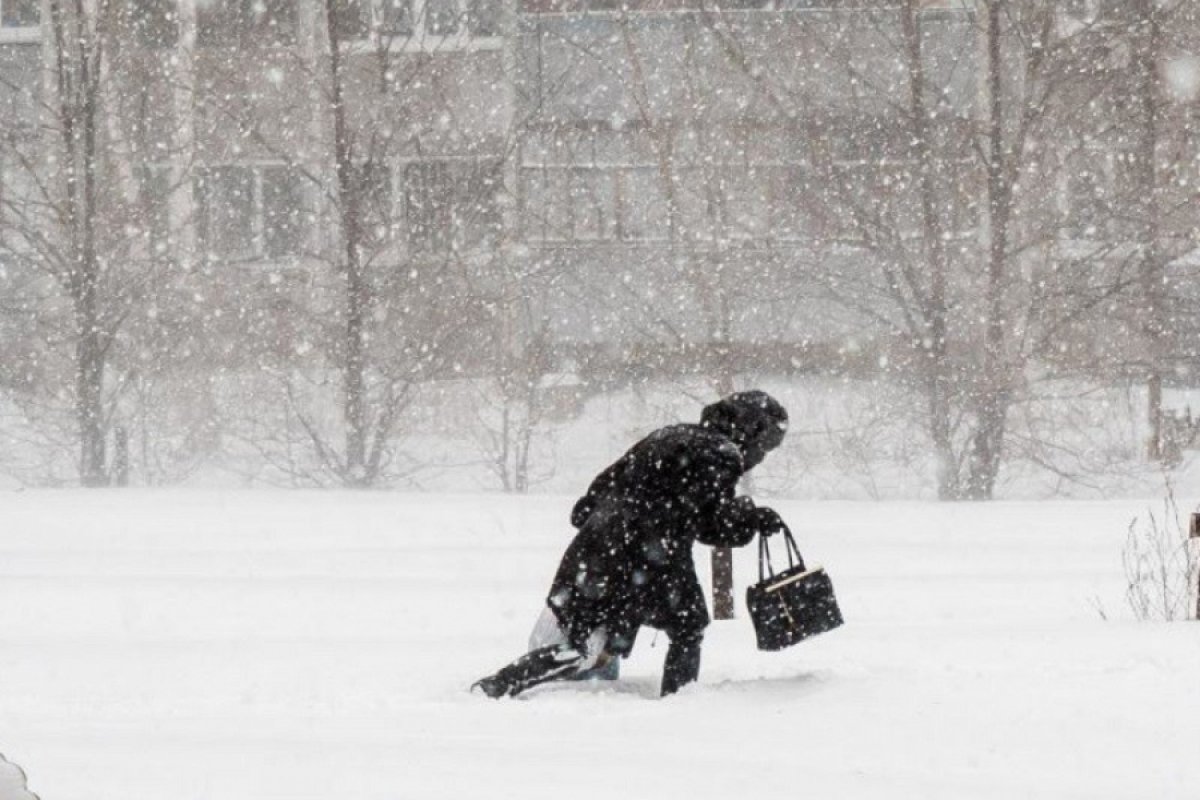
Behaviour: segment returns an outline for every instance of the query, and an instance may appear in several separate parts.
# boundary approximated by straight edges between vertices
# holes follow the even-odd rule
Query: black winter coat
[[[597,477],[573,509],[571,521],[579,530],[561,562],[547,600],[574,646],[583,648],[590,634],[602,625],[609,631],[608,651],[626,656],[640,625],[647,625],[666,631],[672,639],[699,641],[710,619],[692,559],[693,542],[714,546],[744,546],[776,518],[771,510],[757,507],[748,497],[736,497],[736,487],[744,472],[742,452],[730,438],[701,425],[681,424],[662,428],[643,439]]]

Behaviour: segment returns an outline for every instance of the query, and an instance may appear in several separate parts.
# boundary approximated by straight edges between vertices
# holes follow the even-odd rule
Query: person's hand
[[[768,537],[787,530],[787,527],[780,516],[774,509],[767,507],[760,507],[756,509],[756,527],[759,531],[761,536]]]
[[[571,514],[571,523],[574,528],[578,529],[584,527],[595,508],[595,504],[591,495],[585,495],[579,499],[573,508]]]

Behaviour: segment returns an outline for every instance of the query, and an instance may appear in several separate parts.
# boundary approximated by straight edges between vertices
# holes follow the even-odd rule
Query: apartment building
[[[124,164],[111,172],[127,197],[113,223],[137,239],[128,257],[236,269],[242,274],[314,272],[337,261],[341,234],[331,109],[330,37],[336,40],[356,203],[365,262],[386,270],[427,263],[483,270],[498,262],[536,293],[553,336],[574,342],[804,340],[842,335],[848,320],[815,294],[807,275],[854,269],[863,235],[856,217],[881,211],[854,199],[887,195],[894,210],[905,187],[904,166],[912,157],[896,100],[909,91],[897,16],[891,2],[754,0],[716,6],[691,0],[651,0],[633,5],[584,0],[342,0],[329,4],[308,0],[120,0],[100,26],[107,45],[105,153]],[[46,0],[0,0],[0,125],[8,137],[31,134],[53,88],[51,7]],[[980,21],[972,3],[928,2],[919,18],[923,65],[942,111],[969,125],[983,106]],[[1125,160],[1108,144],[1089,168],[1065,169],[1054,175],[1053,210],[1067,219],[1066,235],[1081,238],[1120,228],[1109,202]],[[1061,24],[1096,26],[1119,5],[1082,0],[1064,5]],[[961,202],[945,208],[955,235],[978,233],[979,203]],[[978,190],[978,169],[954,176],[964,195]],[[17,184],[11,156],[0,164],[10,188]],[[1104,139],[1080,134],[1090,152]]]
[[[897,44],[899,17],[883,3],[736,3],[715,11],[709,2],[638,3],[635,8],[528,0],[519,21],[518,93],[528,104],[520,156],[521,236],[550,272],[570,276],[560,284],[574,327],[563,336],[601,343],[652,341],[671,359],[681,346],[714,343],[720,348],[761,349],[763,358],[780,359],[782,350],[802,359],[811,343],[847,339],[863,323],[830,303],[816,282],[818,274],[861,269],[857,226],[846,205],[881,189],[875,175],[881,163],[899,165],[910,157],[904,126],[890,100],[906,92],[907,74]],[[920,16],[926,63],[958,114],[969,115],[978,95],[978,32],[972,12],[931,8]]]

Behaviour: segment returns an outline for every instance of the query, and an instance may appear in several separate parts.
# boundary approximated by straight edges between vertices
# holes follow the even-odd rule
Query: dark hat
[[[732,394],[704,408],[701,417],[702,425],[730,438],[742,452],[746,471],[760,463],[768,452],[779,446],[787,430],[788,416],[783,406],[767,393],[760,390],[751,390]]]

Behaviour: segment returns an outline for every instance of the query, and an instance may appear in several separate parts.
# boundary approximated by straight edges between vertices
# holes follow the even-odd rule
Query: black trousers
[[[698,679],[703,638],[710,619],[704,594],[689,558],[686,570],[678,567],[649,586],[642,618],[644,623],[667,634],[670,644],[665,660],[660,693],[665,696],[676,692],[684,686]]]
[[[710,621],[704,594],[690,558],[671,564],[643,567],[639,580],[632,580],[611,594],[603,594],[591,603],[577,597],[565,613],[555,612],[571,643],[534,650],[476,685],[491,696],[513,696],[542,682],[574,678],[583,664],[587,641],[596,630],[603,628],[608,636],[602,646],[602,659],[628,656],[639,628],[646,625],[666,633],[670,642],[664,665],[661,687],[661,695],[672,694],[698,678],[704,632]]]

